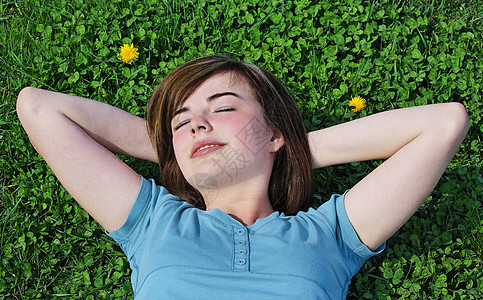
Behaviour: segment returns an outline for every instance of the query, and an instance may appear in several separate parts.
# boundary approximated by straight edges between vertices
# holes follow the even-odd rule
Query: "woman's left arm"
[[[464,139],[468,128],[469,120],[464,106],[458,103],[446,103],[400,109],[380,113],[346,123],[309,133],[308,138],[311,151],[313,168],[343,163],[376,159],[386,159],[383,163],[358,183],[345,195],[345,208],[350,221],[362,242],[370,249],[375,250],[400,228],[418,208],[431,192]]]

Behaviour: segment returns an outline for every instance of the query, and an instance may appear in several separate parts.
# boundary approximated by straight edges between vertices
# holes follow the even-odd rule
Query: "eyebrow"
[[[219,98],[226,96],[233,96],[237,98],[241,99],[243,98],[239,95],[235,93],[231,92],[223,92],[221,93],[217,93],[212,95],[205,101],[210,102],[211,102]],[[175,112],[173,117],[175,117],[180,114],[184,112],[189,111],[189,108],[187,107],[182,107],[182,108],[178,110]]]

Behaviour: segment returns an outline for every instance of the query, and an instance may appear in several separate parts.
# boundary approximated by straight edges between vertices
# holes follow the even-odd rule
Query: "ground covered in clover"
[[[63,189],[47,166],[31,146],[16,117],[15,110],[16,96],[24,86],[33,86],[83,96],[114,105],[142,117],[152,89],[168,71],[191,58],[213,53],[227,54],[263,66],[283,80],[298,99],[307,130],[318,129],[386,110],[423,104],[456,101],[466,105],[471,121],[469,133],[461,149],[424,205],[388,243],[384,253],[369,261],[354,278],[349,289],[349,299],[479,299],[483,293],[482,238],[483,229],[481,197],[483,193],[482,151],[483,123],[482,79],[483,61],[482,37],[483,7],[479,1],[412,1],[328,1],[248,1],[182,0],[78,1],[0,0],[0,184],[0,299],[126,299],[132,295],[129,266],[121,250]],[[381,162],[377,161],[336,166],[316,171],[315,207],[325,201],[330,194],[346,190]],[[157,176],[159,168],[149,163],[123,158],[145,177]]]

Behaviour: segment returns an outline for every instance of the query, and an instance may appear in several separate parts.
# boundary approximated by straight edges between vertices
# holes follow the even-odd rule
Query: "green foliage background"
[[[169,70],[192,58],[211,53],[222,53],[259,64],[274,73],[286,83],[298,100],[308,130],[318,129],[385,110],[417,105],[454,101],[464,103],[470,115],[471,125],[466,141],[427,202],[389,242],[384,253],[369,261],[354,278],[349,290],[349,298],[366,299],[480,299],[483,293],[482,240],[483,227],[482,214],[483,175],[481,158],[483,129],[482,74],[482,28],[483,6],[480,0],[469,1],[415,0],[294,1],[256,0],[251,1],[105,0],[48,1],[34,0],[14,1],[0,0],[0,299],[124,299],[132,296],[127,261],[120,250],[59,184],[50,170],[30,144],[16,117],[15,110],[16,96],[24,86],[33,86],[83,96],[112,104],[143,117],[148,98],[154,87]],[[317,189],[314,206],[328,198],[331,193],[344,191],[359,180],[380,162],[364,162],[325,168],[316,172]],[[140,59],[132,65],[124,65],[116,56],[122,43],[132,43],[139,48]],[[355,93],[367,98],[367,108],[357,115],[349,110],[348,102]],[[146,176],[155,176],[157,168],[151,164],[126,158],[136,170]]]

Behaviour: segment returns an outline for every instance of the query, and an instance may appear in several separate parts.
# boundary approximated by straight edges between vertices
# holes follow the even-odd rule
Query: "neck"
[[[241,182],[221,188],[216,192],[211,191],[202,193],[208,211],[217,208],[226,213],[246,226],[254,224],[256,220],[267,216],[274,212],[269,199],[268,192],[268,183],[253,180],[249,182]]]

